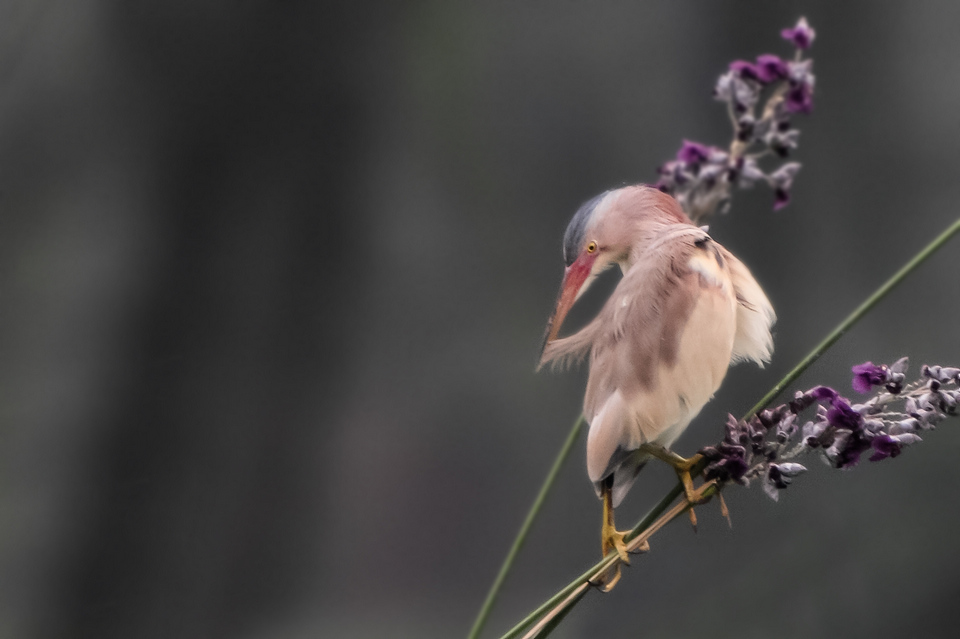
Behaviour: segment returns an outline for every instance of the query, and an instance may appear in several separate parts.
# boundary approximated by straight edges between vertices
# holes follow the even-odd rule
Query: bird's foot
[[[732,529],[733,527],[732,522],[728,508],[723,497],[722,493],[718,489],[717,496],[720,506],[721,514],[727,521],[729,528]]]
[[[612,539],[602,539],[602,549],[604,557],[608,556],[611,550],[616,550],[619,558],[604,572],[590,583],[605,593],[611,591],[621,578],[621,563],[629,564],[628,557],[624,553],[647,553],[650,549],[649,541],[644,540],[640,543],[632,542],[630,549],[625,540],[626,533],[614,531],[615,535]]]
[[[617,584],[621,577],[621,563],[630,564],[625,538],[627,533],[616,530],[612,521],[605,518],[601,531],[601,551],[604,558],[612,551],[616,551],[619,561],[615,561],[607,571],[602,574],[594,585],[598,586],[603,592],[609,592]]]
[[[601,531],[601,544],[602,554],[605,558],[611,550],[615,550],[619,556],[620,560],[629,566],[629,555],[627,551],[625,539],[627,533],[618,531],[611,525],[605,523]]]
[[[646,539],[638,540],[633,540],[629,543],[633,548],[629,549],[626,537],[630,533],[617,530],[614,521],[614,509],[612,501],[611,482],[607,481],[602,485],[601,496],[603,503],[603,517],[601,531],[601,551],[604,558],[608,557],[612,551],[616,551],[616,558],[609,567],[595,579],[592,583],[604,592],[609,592],[614,587],[621,577],[621,564],[630,565],[629,552],[642,553],[649,551],[649,544]]]
[[[698,453],[689,458],[685,458],[657,444],[646,443],[641,446],[642,451],[670,465],[676,472],[683,486],[687,500],[692,506],[705,500],[702,494],[703,487],[698,490],[694,489],[691,473],[692,468],[702,460],[702,456]]]
[[[706,494],[707,489],[714,486],[715,482],[707,482],[698,489],[694,487],[691,471],[702,459],[702,455],[698,453],[688,458],[684,458],[661,446],[654,444],[645,444],[641,447],[643,451],[673,467],[683,486],[685,498],[691,507],[688,511],[692,527],[697,530],[697,518],[693,506],[706,502],[715,493]],[[721,508],[721,514],[730,522],[729,512],[720,494],[716,492],[720,500]]]
[[[614,588],[621,578],[621,564],[630,564],[627,546],[625,539],[627,533],[615,530],[612,526],[605,525],[601,533],[601,548],[603,557],[607,557],[611,551],[616,551],[619,559],[613,563],[608,570],[601,574],[594,584],[604,592],[609,592]],[[649,544],[645,540],[634,552],[645,552],[649,550]]]
[[[707,482],[697,489],[693,488],[692,480],[688,470],[684,476],[679,470],[678,475],[683,483],[685,491],[685,498],[690,506],[688,512],[691,523],[695,533],[697,530],[697,518],[695,512],[695,506],[708,501],[711,495],[705,495],[707,489],[715,485],[714,481]],[[725,503],[721,510],[722,514],[725,509]]]
[[[616,562],[604,572],[600,574],[594,579],[590,581],[590,584],[598,588],[604,593],[608,593],[614,588],[621,578],[621,572],[620,563]]]

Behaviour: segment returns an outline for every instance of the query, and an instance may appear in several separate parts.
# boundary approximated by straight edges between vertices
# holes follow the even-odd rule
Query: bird
[[[588,476],[603,504],[601,550],[603,557],[614,549],[624,563],[629,563],[624,536],[614,525],[614,509],[621,503],[649,458],[658,458],[673,466],[683,483],[685,495],[692,506],[699,498],[689,474],[698,457],[684,459],[669,449],[719,388],[731,364],[750,359],[761,367],[771,359],[773,348],[771,329],[777,318],[769,299],[746,266],[708,234],[706,227],[696,226],[672,196],[648,185],[630,185],[605,191],[584,203],[570,221],[563,238],[564,275],[553,313],[547,324],[538,368],[582,361],[589,353],[589,372],[582,412],[589,427],[586,450]],[[595,318],[577,332],[565,337],[557,337],[568,311],[602,272],[617,265],[623,276]],[[612,588],[619,578],[619,563],[606,588]]]

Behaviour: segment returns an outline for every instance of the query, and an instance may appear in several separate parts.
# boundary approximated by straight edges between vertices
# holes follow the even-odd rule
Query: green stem
[[[537,608],[500,638],[503,639],[514,639],[537,621],[540,617],[562,601],[588,579],[595,576],[600,570],[606,568],[614,558],[614,554],[612,550],[609,555],[598,562]],[[629,542],[651,526],[683,491],[682,485],[678,483],[665,497],[661,499],[626,536],[625,541]],[[694,468],[691,472],[698,472],[702,471],[702,466]]]
[[[796,366],[767,393],[743,418],[747,419],[762,410],[788,386],[792,383],[849,329],[867,313],[907,276],[945,244],[948,240],[960,230],[959,218],[917,254],[849,315]],[[584,422],[581,414],[557,459],[506,560],[469,636],[470,639],[476,639],[488,614],[499,589],[543,501]],[[532,612],[504,635],[501,639],[514,639],[544,614],[570,594],[582,583],[603,566],[604,558]],[[684,490],[679,482],[632,530],[628,536],[628,540],[634,538],[648,528]],[[691,469],[691,474],[697,476],[703,469],[705,462]]]
[[[608,560],[606,556],[537,608],[500,638],[503,639],[514,639],[535,622],[544,614],[558,604],[584,582],[599,571]],[[651,526],[683,491],[682,484],[678,483],[670,492],[655,505],[627,535],[625,540],[629,542]],[[699,473],[703,467],[695,467],[691,472]]]
[[[792,383],[849,329],[865,315],[909,274],[932,255],[955,234],[960,230],[960,218],[953,223],[890,278],[857,308],[813,349],[804,359],[779,382],[745,415],[744,420],[749,418],[764,408],[788,386]]]
[[[585,423],[582,414],[574,424],[554,462],[509,551],[475,621],[468,635],[468,639],[477,639],[480,634],[515,559],[523,545],[536,518],[564,463],[567,458]]]

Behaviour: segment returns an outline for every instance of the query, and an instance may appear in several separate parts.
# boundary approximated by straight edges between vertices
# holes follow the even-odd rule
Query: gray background
[[[740,365],[676,447],[683,454],[719,439],[725,413],[741,414],[854,306],[957,215],[960,192],[960,3],[636,2],[221,3],[19,2],[0,7],[0,637],[462,637],[580,405],[586,372],[533,374],[537,347],[561,277],[561,232],[581,201],[612,185],[653,179],[684,138],[725,145],[730,135],[724,109],[709,96],[715,78],[731,59],[791,51],[777,34],[804,13],[816,29],[816,112],[797,121],[803,131],[793,205],[773,214],[768,190],[737,193],[732,214],[714,221],[713,234],[751,266],[778,310],[775,360],[766,370]],[[898,459],[840,474],[818,464],[775,504],[758,489],[728,491],[735,529],[729,532],[713,504],[702,509],[698,535],[681,522],[664,531],[611,595],[591,595],[557,633],[566,637],[955,636],[960,591],[956,493],[960,424],[954,420]],[[828,383],[849,390],[849,367],[864,360],[960,363],[956,239],[810,370],[798,385]],[[585,476],[581,441],[538,522],[487,630],[502,631],[597,558],[600,509]],[[648,469],[619,513],[632,523],[673,483],[668,469]],[[582,322],[603,298],[593,294],[578,315]]]

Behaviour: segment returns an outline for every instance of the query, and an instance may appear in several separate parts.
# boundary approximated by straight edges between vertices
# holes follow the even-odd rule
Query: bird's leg
[[[606,481],[602,489],[603,511],[603,521],[601,531],[601,537],[602,555],[606,556],[610,551],[615,549],[623,562],[629,565],[629,559],[624,538],[627,533],[616,530],[614,522],[614,508],[612,504],[612,490]]]
[[[699,503],[703,498],[702,493],[704,488],[694,489],[690,471],[703,457],[698,453],[689,458],[684,458],[657,444],[646,443],[641,445],[640,450],[664,462],[673,467],[683,485],[686,498],[690,504]]]
[[[629,558],[624,539],[627,533],[616,530],[614,522],[614,508],[612,504],[612,482],[608,480],[603,483],[601,490],[601,496],[603,503],[603,520],[601,530],[601,546],[602,556],[606,557],[611,550],[616,550],[621,561],[629,565]],[[618,582],[621,576],[620,563],[615,563],[609,572],[605,574],[597,585],[601,587],[604,592],[609,592]]]
[[[696,529],[697,521],[693,506],[703,501],[703,493],[709,485],[706,484],[699,489],[695,489],[693,483],[690,471],[703,457],[698,453],[689,458],[684,458],[657,444],[646,443],[640,446],[640,450],[666,463],[674,468],[683,486],[686,499],[691,506],[689,514],[692,525]]]

